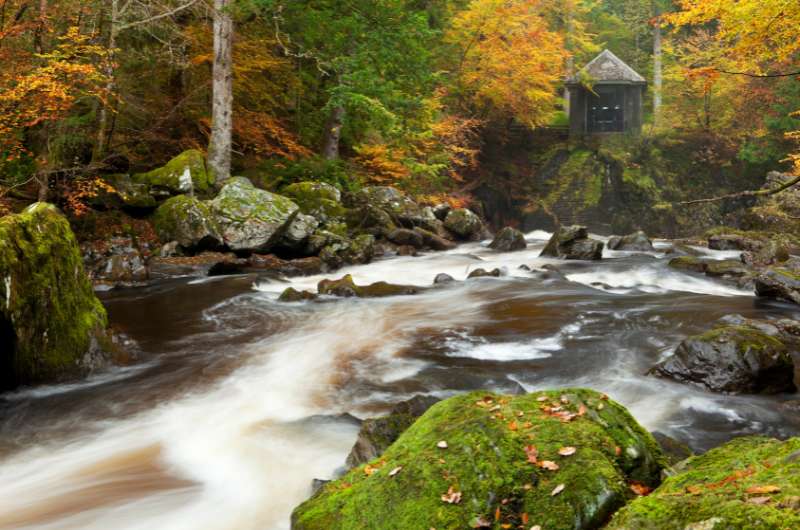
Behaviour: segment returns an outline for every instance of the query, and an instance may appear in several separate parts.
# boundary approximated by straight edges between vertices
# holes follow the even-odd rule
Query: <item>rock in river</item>
[[[647,235],[647,234],[642,231],[637,231],[637,232],[624,236],[615,236],[610,238],[608,242],[608,248],[612,250],[627,251],[652,251],[654,248],[652,242]]]
[[[469,210],[464,208],[459,208],[450,211],[447,215],[444,222],[445,228],[463,240],[475,240],[480,239],[485,229],[482,221],[476,214]]]
[[[598,260],[602,258],[602,252],[604,246],[602,242],[588,238],[588,232],[586,227],[576,225],[568,227],[560,227],[553,235],[541,253],[542,257],[555,257],[564,259],[585,260]]]
[[[292,516],[293,530],[388,529],[457,529],[489,527],[529,528],[536,525],[549,530],[598,528],[627,500],[631,481],[655,487],[665,460],[656,442],[621,405],[592,390],[566,389],[510,397],[486,392],[471,392],[434,404],[377,459],[355,468],[341,478],[324,485],[314,497],[297,507]]]
[[[410,285],[398,285],[385,282],[378,282],[365,286],[356,285],[351,275],[348,274],[337,280],[323,280],[318,283],[318,294],[346,297],[372,298],[389,296],[408,295],[417,294],[423,290],[418,287]]]
[[[524,250],[527,246],[524,234],[520,231],[511,227],[505,227],[498,233],[490,244],[490,248],[503,252]]]
[[[46,382],[86,373],[103,361],[105,348],[109,345],[105,331],[107,324],[106,312],[94,293],[84,268],[79,247],[67,221],[53,205],[37,202],[21,213],[0,218],[0,391],[20,385]]]
[[[755,278],[755,291],[758,296],[763,297],[775,298],[797,304],[800,304],[800,275],[784,268],[771,268],[764,271]]]

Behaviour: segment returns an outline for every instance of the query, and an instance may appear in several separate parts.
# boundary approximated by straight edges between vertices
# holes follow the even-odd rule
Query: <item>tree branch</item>
[[[134,27],[150,23],[161,19],[170,17],[192,6],[198,2],[198,0],[189,0],[188,2],[171,10],[152,17],[123,25],[118,28],[117,31],[122,31]]]
[[[731,75],[741,75],[754,78],[776,78],[783,77],[800,76],[800,71],[784,73],[768,74],[756,74],[747,72],[728,71],[716,68],[714,70],[720,73]]]
[[[781,192],[800,183],[800,174],[794,178],[775,188],[758,190],[751,190],[709,198],[678,202],[677,205],[690,205],[715,202],[730,199],[735,199],[747,197],[757,197],[770,196]]]

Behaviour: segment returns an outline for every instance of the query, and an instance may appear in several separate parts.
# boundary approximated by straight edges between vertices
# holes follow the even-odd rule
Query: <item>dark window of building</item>
[[[624,87],[614,87],[594,86],[594,94],[590,93],[588,100],[588,117],[587,122],[588,132],[623,132],[624,128]]]

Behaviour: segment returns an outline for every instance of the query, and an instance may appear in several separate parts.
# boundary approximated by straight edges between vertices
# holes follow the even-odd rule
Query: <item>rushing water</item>
[[[462,280],[473,268],[505,267],[507,276],[461,282],[413,296],[365,300],[336,298],[315,303],[279,304],[275,298],[286,286],[313,289],[322,276],[279,281],[249,275],[201,280],[176,280],[141,289],[111,292],[104,296],[113,323],[135,340],[140,362],[72,384],[25,389],[0,397],[0,529],[268,530],[288,528],[291,509],[309,495],[311,478],[329,478],[341,467],[358,430],[344,412],[363,417],[380,413],[394,403],[422,392],[439,396],[480,388],[514,391],[563,386],[587,386],[602,390],[626,405],[647,428],[663,431],[702,450],[744,433],[790,436],[800,431],[800,424],[779,406],[792,396],[722,396],[644,375],[653,364],[671,352],[684,336],[705,330],[719,317],[733,312],[752,317],[800,316],[791,306],[758,300],[750,293],[713,280],[670,270],[661,254],[608,252],[600,263],[558,262],[567,280],[519,270],[521,264],[537,267],[554,261],[536,258],[549,234],[533,232],[528,251],[506,254],[493,252],[483,244],[465,245],[451,252],[385,260],[328,275],[351,273],[359,284],[382,280],[428,286],[440,271]],[[707,251],[714,258],[730,257],[731,253]]]

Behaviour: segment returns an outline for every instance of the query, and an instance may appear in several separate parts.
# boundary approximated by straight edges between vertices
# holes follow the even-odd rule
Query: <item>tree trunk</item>
[[[322,153],[324,158],[328,160],[335,160],[339,158],[339,151],[341,132],[344,123],[345,113],[345,108],[341,105],[336,105],[332,110],[325,132]]]
[[[232,57],[233,35],[233,19],[228,9],[232,0],[214,0],[214,43],[213,88],[211,135],[208,152],[208,165],[218,182],[230,177],[231,163],[232,136],[233,88],[233,62]]]
[[[662,75],[662,34],[660,22],[660,14],[656,6],[656,21],[654,26],[653,45],[653,102],[654,122],[656,126],[660,125],[661,119],[662,93],[663,76]]]
[[[111,0],[111,7],[109,37],[108,45],[109,55],[104,70],[108,80],[105,88],[106,98],[112,98],[116,89],[114,62],[114,51],[116,47],[119,24],[119,0]],[[95,149],[93,158],[96,162],[101,160],[105,157],[110,136],[108,132],[109,113],[108,104],[100,101],[99,120],[98,129]]]
[[[574,75],[574,57],[572,54],[572,36],[574,29],[574,22],[572,1],[568,0],[566,5],[567,13],[565,44],[565,48],[570,54],[567,58],[565,67],[567,80]],[[566,85],[563,90],[564,106],[564,111],[569,117],[570,109],[570,93],[569,89]]]

